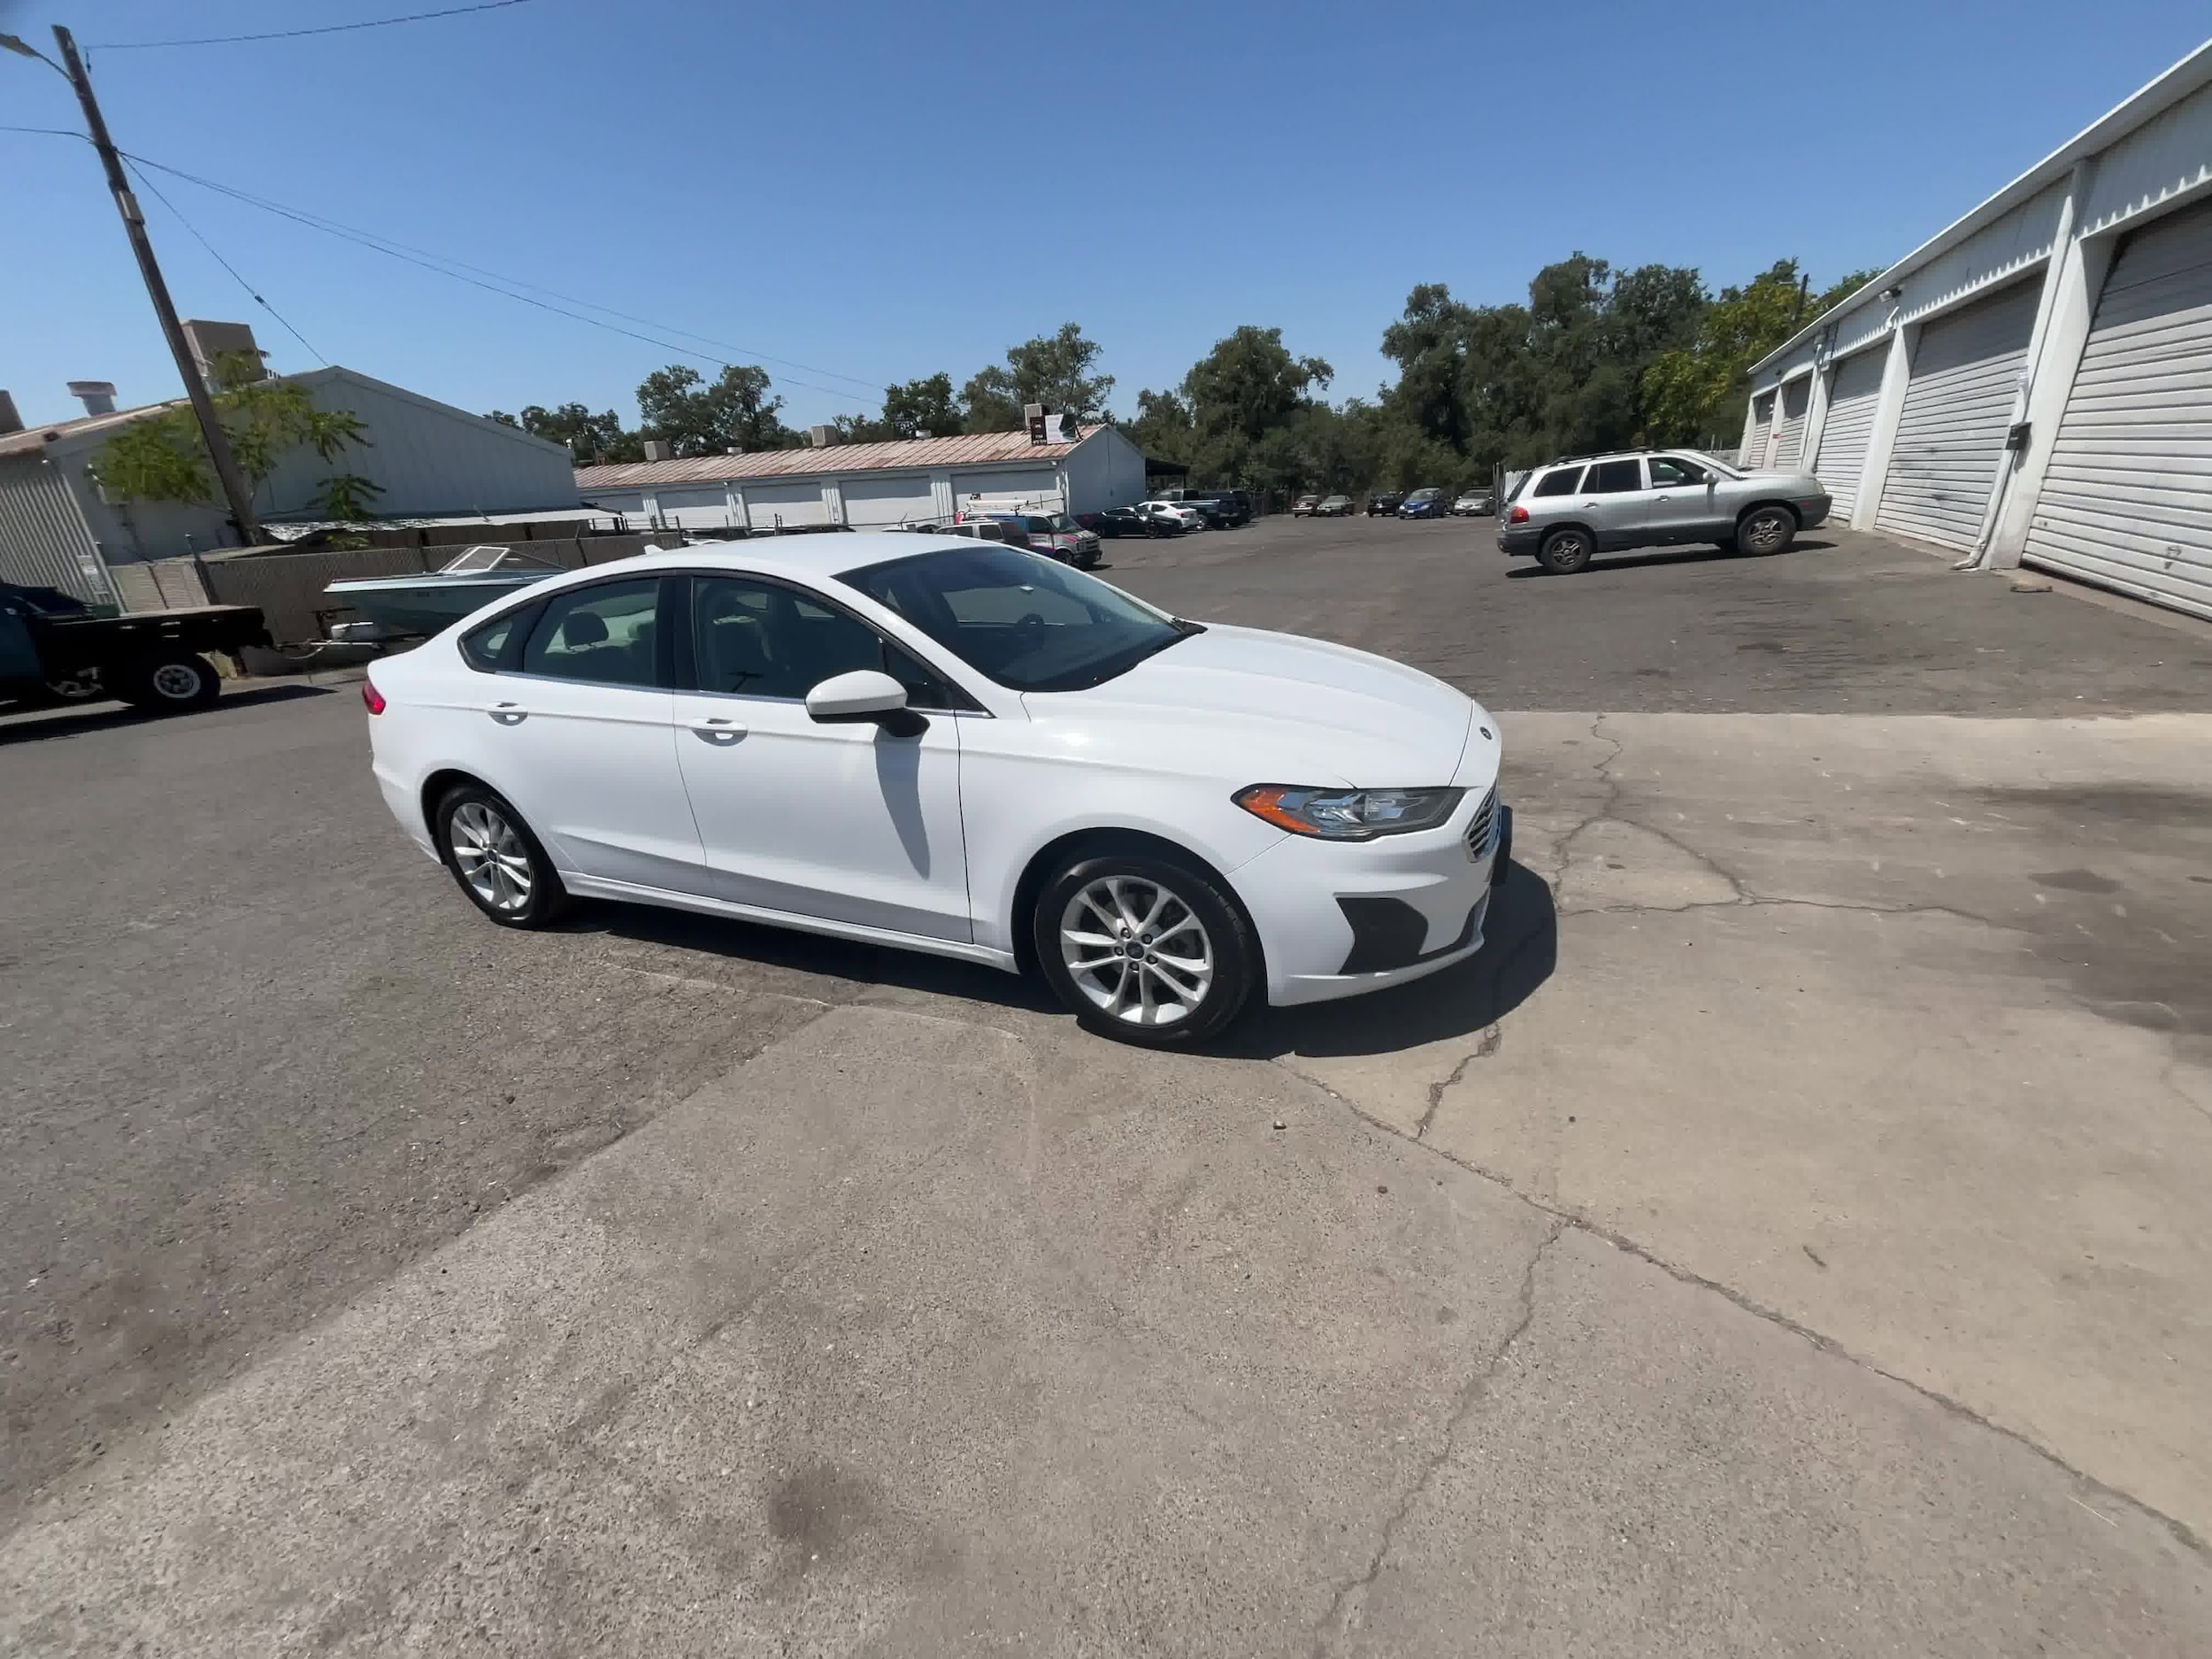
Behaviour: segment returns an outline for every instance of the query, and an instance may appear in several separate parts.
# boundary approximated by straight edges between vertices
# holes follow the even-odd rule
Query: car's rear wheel
[[[1797,531],[1797,520],[1787,510],[1777,507],[1756,508],[1740,519],[1731,549],[1756,557],[1778,554],[1788,549]]]
[[[1589,564],[1594,550],[1588,533],[1578,527],[1567,526],[1553,531],[1542,542],[1539,555],[1540,562],[1545,569],[1557,574],[1568,574],[1581,571]]]
[[[1080,856],[1063,865],[1041,886],[1033,914],[1033,932],[1038,962],[1057,996],[1087,1030],[1115,1040],[1153,1048],[1191,1046],[1217,1034],[1241,1011],[1249,997],[1259,955],[1242,912],[1208,872],[1169,856],[1133,852]]]
[[[526,929],[546,926],[566,908],[570,900],[549,857],[521,817],[503,797],[480,783],[457,785],[442,798],[432,818],[440,855],[468,898],[487,916],[502,926]]]
[[[183,653],[150,659],[119,671],[114,695],[135,707],[154,712],[184,712],[212,707],[219,696],[220,679],[212,664],[197,654]]]

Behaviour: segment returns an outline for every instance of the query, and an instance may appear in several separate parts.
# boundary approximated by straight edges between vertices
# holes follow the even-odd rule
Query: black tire
[[[1542,567],[1555,574],[1571,574],[1586,568],[1593,553],[1592,538],[1587,531],[1571,526],[1554,530],[1543,541],[1538,557]]]
[[[488,918],[503,926],[531,930],[549,925],[569,907],[571,900],[548,856],[519,813],[496,792],[478,782],[457,784],[440,799],[432,814],[433,834],[442,859],[466,897]],[[486,819],[504,826],[512,838],[504,841]],[[515,897],[518,874],[527,880],[526,891]],[[480,859],[471,857],[478,850],[486,855]],[[463,849],[457,853],[457,836]]]
[[[1714,544],[1717,550],[1724,555],[1732,556],[1739,551],[1737,541],[1732,536],[1718,540]]]
[[[1200,1045],[1225,1030],[1245,1008],[1258,974],[1260,954],[1248,918],[1215,878],[1191,863],[1164,855],[1133,850],[1079,856],[1062,864],[1041,884],[1030,923],[1037,963],[1055,993],[1087,1031],[1147,1048]],[[1096,930],[1100,956],[1071,965],[1064,949],[1063,930],[1086,919]],[[1180,955],[1145,950],[1146,936],[1134,926],[1150,916],[1163,927],[1154,942],[1174,940]],[[1085,899],[1102,888],[1120,890],[1125,901],[1113,921]],[[1195,989],[1194,1000],[1178,1005],[1171,998]],[[1079,983],[1076,967],[1115,964],[1084,973]],[[1192,955],[1191,923],[1195,922],[1197,954]],[[1203,975],[1190,965],[1202,959],[1210,968]],[[1159,1018],[1171,1006],[1182,1011]]]
[[[1773,556],[1787,550],[1798,529],[1796,518],[1786,508],[1768,506],[1755,508],[1744,514],[1738,521],[1736,535],[1731,541],[1732,550],[1759,557]]]
[[[213,665],[198,654],[180,653],[150,657],[116,671],[114,695],[135,708],[156,713],[179,713],[204,710],[218,702],[221,681]]]

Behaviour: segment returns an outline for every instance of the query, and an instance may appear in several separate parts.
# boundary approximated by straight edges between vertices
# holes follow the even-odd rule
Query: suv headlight
[[[1294,833],[1333,840],[1356,841],[1432,828],[1448,819],[1465,792],[1458,787],[1353,790],[1264,784],[1248,787],[1232,796],[1236,804],[1273,826]]]

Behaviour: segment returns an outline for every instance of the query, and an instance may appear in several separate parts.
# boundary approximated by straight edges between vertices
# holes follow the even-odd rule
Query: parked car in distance
[[[1481,950],[1490,897],[1509,866],[1511,817],[1500,802],[1497,722],[1455,687],[1394,662],[1331,643],[1179,618],[1035,553],[976,539],[864,533],[689,546],[565,573],[480,611],[411,652],[374,664],[363,687],[375,781],[401,828],[495,924],[542,928],[578,898],[644,902],[1038,972],[1087,1029],[1144,1047],[1197,1044],[1259,1002],[1290,1005],[1379,990],[1440,971]]]
[[[1173,533],[1163,521],[1134,506],[1118,506],[1086,517],[1089,519],[1089,527],[1102,537],[1117,538],[1126,536],[1157,537]]]
[[[1338,494],[1329,495],[1322,499],[1315,510],[1315,516],[1336,517],[1351,515],[1352,503],[1348,495]]]
[[[1509,556],[1533,556],[1548,569],[1560,574],[1582,570],[1596,551],[1710,542],[1725,551],[1765,555],[1786,550],[1798,532],[1824,522],[1831,504],[1828,489],[1809,472],[1744,472],[1697,451],[1638,451],[1563,460],[1533,471],[1507,507],[1498,530],[1498,547]]]
[[[1399,491],[1371,492],[1367,498],[1364,511],[1367,516],[1386,516],[1394,514],[1404,497]]]
[[[1211,517],[1218,517],[1227,527],[1249,524],[1253,515],[1248,495],[1244,490],[1234,488],[1164,490],[1159,498],[1181,504],[1198,507],[1203,514],[1210,507],[1215,510]]]
[[[223,605],[104,616],[59,589],[0,583],[0,703],[38,706],[114,697],[150,713],[175,713],[212,707],[220,695],[220,678],[204,653],[272,645],[261,611],[254,607]]]
[[[1446,492],[1439,488],[1426,487],[1414,490],[1402,502],[1396,511],[1398,517],[1404,518],[1440,518],[1446,516],[1448,503]]]
[[[1290,514],[1294,517],[1312,516],[1319,506],[1321,498],[1317,495],[1309,494],[1298,497],[1293,504]]]
[[[1065,513],[1021,515],[1021,521],[1032,549],[1059,559],[1063,563],[1086,569],[1094,566],[1101,558],[1101,539],[1096,534],[1082,527]]]
[[[1494,493],[1486,488],[1464,491],[1455,498],[1449,510],[1453,516],[1489,516],[1496,511]]]
[[[1197,508],[1161,499],[1155,499],[1138,503],[1139,510],[1160,520],[1174,524],[1180,534],[1206,528],[1205,518]]]

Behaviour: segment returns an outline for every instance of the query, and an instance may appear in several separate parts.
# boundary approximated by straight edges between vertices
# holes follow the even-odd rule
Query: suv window
[[[1585,486],[1585,493],[1594,494],[1632,493],[1642,489],[1640,465],[1636,458],[1602,461],[1591,467]]]
[[[1549,497],[1573,494],[1584,471],[1579,465],[1561,468],[1548,473],[1540,479],[1531,493],[1533,497]]]
[[[557,594],[548,601],[524,649],[521,668],[526,673],[615,686],[649,687],[657,685],[655,625],[660,580],[652,578],[590,586]]]
[[[908,688],[910,707],[944,710],[956,705],[941,679],[864,623],[823,600],[748,577],[703,576],[693,579],[694,649],[697,685],[702,691],[800,700],[824,680],[864,668],[886,671]]]
[[[1652,457],[1647,461],[1651,487],[1655,489],[1680,486],[1694,486],[1704,482],[1704,474],[1684,461],[1666,457]]]

